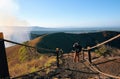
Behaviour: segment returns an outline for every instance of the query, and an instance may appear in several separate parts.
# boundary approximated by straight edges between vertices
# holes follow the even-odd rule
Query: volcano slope
[[[103,32],[79,34],[58,33],[50,34],[46,35],[42,37],[41,36],[28,42],[28,45],[36,46],[37,47],[41,47],[49,49],[53,49],[53,50],[57,47],[62,48],[66,54],[64,54],[63,60],[64,60],[61,65],[61,68],[57,68],[56,65],[55,61],[52,62],[54,66],[50,66],[52,67],[41,71],[42,66],[49,60],[54,60],[55,58],[50,55],[49,56],[47,51],[46,53],[45,51],[46,55],[41,57],[42,56],[38,54],[45,53],[41,51],[32,52],[32,55],[26,54],[32,57],[39,55],[38,60],[37,57],[31,59],[24,62],[23,63],[25,64],[21,64],[21,63],[18,58],[19,58],[19,51],[21,47],[22,46],[18,46],[18,45],[10,47],[6,49],[7,53],[8,61],[9,65],[9,69],[12,74],[13,77],[18,76],[20,77],[15,77],[17,78],[30,79],[39,78],[37,79],[46,78],[51,78],[49,79],[55,78],[59,78],[64,79],[62,78],[79,79],[97,78],[107,78],[102,75],[89,69],[89,64],[87,63],[83,63],[82,61],[78,63],[75,63],[71,60],[73,60],[73,53],[68,53],[70,52],[72,48],[72,44],[77,41],[80,41],[82,46],[84,47],[88,46],[92,46],[96,44],[96,42],[98,43],[108,39],[118,34],[120,33],[118,32],[105,31]],[[115,75],[119,75],[119,67],[120,65],[118,61],[119,61],[119,59],[113,60],[109,60],[109,57],[105,58],[99,57],[98,62],[97,59],[94,63],[101,71]],[[117,39],[107,44],[111,46],[119,49],[120,47],[120,39]],[[23,66],[25,66],[26,65],[30,67],[24,67],[25,70],[22,70]],[[29,53],[32,51],[27,50],[26,52]],[[30,70],[23,73],[22,72],[26,70]],[[119,52],[120,51],[116,52],[119,53]],[[118,54],[117,54],[118,56],[120,55]],[[108,67],[108,69],[105,68]],[[87,58],[87,53],[86,56]],[[37,52],[37,54],[35,53]],[[51,53],[50,51],[49,53]],[[14,67],[13,65],[14,63]],[[13,73],[12,71],[13,69]],[[47,70],[47,74],[46,72]],[[21,76],[19,76],[20,74]],[[111,70],[112,69],[114,70]]]

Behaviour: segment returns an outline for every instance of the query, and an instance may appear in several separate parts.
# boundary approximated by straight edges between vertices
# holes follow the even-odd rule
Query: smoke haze
[[[10,40],[18,42],[23,42],[27,40],[29,40],[29,34],[31,29],[26,29],[28,30],[21,28],[19,27],[24,27],[29,26],[28,22],[24,20],[21,20],[21,19],[17,17],[17,13],[19,12],[20,7],[18,3],[16,2],[19,0],[0,0],[0,32],[3,32],[4,34],[4,38]],[[6,47],[10,46],[11,45],[10,43],[6,43]]]

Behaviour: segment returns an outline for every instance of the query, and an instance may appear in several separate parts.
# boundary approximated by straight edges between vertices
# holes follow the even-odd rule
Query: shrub
[[[33,66],[30,70],[31,73],[37,71],[38,69],[34,67]]]
[[[45,68],[47,68],[46,70],[46,74],[48,74],[50,72],[51,69],[49,68],[52,65],[52,63],[56,62],[56,57],[52,57],[44,65]],[[48,67],[48,68],[47,67]]]
[[[104,45],[100,46],[97,50],[96,48],[95,52],[96,53],[100,56],[102,56],[106,57],[107,55],[111,56],[112,53],[114,53],[112,48],[111,47],[106,45]]]

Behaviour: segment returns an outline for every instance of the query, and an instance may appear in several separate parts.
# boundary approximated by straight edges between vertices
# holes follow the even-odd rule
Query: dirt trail
[[[87,62],[82,60],[82,57],[80,57],[81,62],[80,60],[78,63],[74,63],[73,60],[73,54],[66,54],[62,59],[63,63],[59,65],[61,66],[58,68],[56,67],[56,63],[52,64],[55,66],[52,66],[50,71],[47,75],[44,70],[39,71],[29,74],[16,78],[16,79],[20,78],[25,79],[107,79],[105,78],[109,79],[111,78],[102,75],[91,69],[90,68],[89,62],[88,64]],[[104,72],[109,73],[115,75],[119,73],[120,73],[119,71],[120,67],[119,69],[120,64],[119,62],[120,58],[118,57],[116,57],[117,59],[111,57],[109,58],[98,58],[98,61],[97,59],[95,60],[94,65],[98,67],[98,68]],[[116,63],[112,69],[109,65],[112,63],[112,64],[115,63]],[[114,70],[114,69],[115,67],[116,72]],[[113,70],[114,72],[110,72]],[[111,66],[113,67],[113,65],[112,65]],[[106,68],[107,67],[109,68]],[[119,70],[116,70],[117,69]]]

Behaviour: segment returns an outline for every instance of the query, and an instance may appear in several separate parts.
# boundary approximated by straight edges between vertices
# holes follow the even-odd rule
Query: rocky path
[[[80,56],[81,60],[80,58],[81,61],[80,61],[76,63],[73,62],[73,56],[72,54],[68,55],[70,54],[66,55],[65,54],[63,58],[62,59],[62,65],[61,63],[59,68],[56,67],[56,63],[54,63],[54,64],[51,68],[50,66],[50,71],[47,75],[44,69],[36,72],[32,73],[16,78],[15,79],[21,78],[22,79],[112,79],[108,77],[106,77],[98,73],[91,68],[90,67],[89,63],[86,63],[88,62],[82,60],[82,56],[81,58]],[[100,70],[104,71],[105,69],[110,71],[110,69],[104,68],[104,64],[105,66],[106,64],[105,68],[106,67],[110,64],[107,65],[107,63],[110,62],[108,63],[114,62],[116,61],[119,66],[120,64],[118,61],[120,60],[119,58],[119,60],[117,59],[118,60],[113,59],[112,61],[112,58],[103,59],[104,58],[100,59],[100,57],[97,61],[96,59],[94,64],[98,67],[101,68]],[[107,62],[103,62],[102,60],[107,61]],[[104,63],[103,64],[101,63],[100,62],[100,61]],[[116,69],[114,70],[118,71]],[[110,59],[110,61],[108,60]],[[106,70],[105,72],[107,72]],[[115,72],[117,73],[119,72]]]

